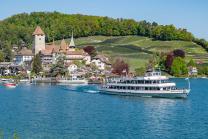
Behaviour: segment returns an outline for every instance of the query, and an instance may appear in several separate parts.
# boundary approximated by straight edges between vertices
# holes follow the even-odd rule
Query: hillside
[[[107,55],[113,59],[117,57],[121,57],[125,59],[129,64],[132,71],[133,70],[141,66],[143,66],[147,63],[149,58],[151,57],[153,53],[158,52],[168,52],[175,49],[182,49],[186,52],[187,58],[188,61],[191,57],[192,58],[196,60],[203,60],[205,63],[208,62],[208,54],[203,48],[196,44],[192,42],[184,41],[161,41],[150,39],[152,38],[137,36],[121,36],[113,37],[107,36],[109,37],[103,36],[92,36],[88,37],[84,37],[75,39],[76,46],[83,47],[88,45],[92,45],[96,47],[99,53],[103,53],[103,54]],[[68,38],[66,41],[69,42]],[[58,43],[60,42],[55,42]]]
[[[31,46],[32,40],[32,33],[38,24],[43,29],[46,35],[46,41],[49,42],[54,39],[59,40],[63,38],[69,38],[73,30],[75,37],[82,37],[102,35],[105,36],[122,36],[135,35],[149,37],[153,38],[157,40],[179,40],[194,41],[194,36],[189,32],[185,29],[177,28],[173,25],[160,25],[155,22],[151,23],[146,21],[136,21],[132,19],[126,19],[120,18],[116,19],[108,17],[95,16],[76,14],[65,14],[57,12],[34,12],[29,14],[25,13],[15,15],[1,21],[0,24],[0,47],[3,48],[7,45],[20,45],[23,43]]]
[[[185,29],[177,28],[173,25],[160,25],[155,22],[140,21],[136,21],[132,19],[126,19],[120,18],[116,19],[108,17],[95,16],[76,14],[65,14],[57,12],[34,12],[30,13],[24,13],[15,15],[0,21],[0,53],[1,61],[12,61],[12,56],[11,52],[12,47],[26,46],[31,48],[33,39],[32,34],[38,24],[43,29],[46,36],[46,42],[50,42],[53,40],[60,40],[64,38],[70,38],[72,30],[75,37],[80,39],[75,40],[77,44],[82,46],[89,45],[95,45],[99,51],[109,55],[112,57],[119,57],[117,56],[127,57],[127,59],[133,68],[139,65],[144,65],[147,60],[154,52],[165,51],[169,51],[173,49],[180,48],[186,50],[187,54],[196,58],[206,60],[206,55],[205,50],[208,50],[208,42],[205,40],[196,38],[189,32]],[[97,36],[95,37],[87,37],[89,36]]]

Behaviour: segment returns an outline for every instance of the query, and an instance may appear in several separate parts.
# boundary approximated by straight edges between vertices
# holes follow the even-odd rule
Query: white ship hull
[[[56,82],[63,84],[81,84],[85,85],[89,83],[88,82],[87,80],[59,80]]]
[[[128,90],[123,90],[109,89],[103,88],[99,91],[102,93],[116,95],[130,96],[147,97],[153,97],[170,98],[186,98],[188,95],[190,91],[191,90],[182,90],[166,91],[153,91],[155,92],[151,91],[144,91],[140,90],[142,91],[136,90],[138,91]]]

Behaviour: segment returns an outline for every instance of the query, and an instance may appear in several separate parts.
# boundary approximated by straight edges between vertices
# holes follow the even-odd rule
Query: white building
[[[189,75],[193,76],[194,74],[194,76],[198,74],[198,71],[196,67],[189,67],[189,73],[188,71]]]
[[[27,47],[24,47],[18,52],[17,53],[15,56],[15,64],[19,65],[23,65],[22,64],[31,62],[34,56],[31,50],[26,48]]]
[[[110,62],[109,64],[109,59],[107,57],[100,55],[95,56],[92,60],[91,63],[95,64],[95,67],[96,65],[98,69],[101,70],[105,70],[107,66],[111,66]]]

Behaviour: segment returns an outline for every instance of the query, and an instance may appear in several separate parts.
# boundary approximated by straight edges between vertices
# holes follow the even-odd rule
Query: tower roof
[[[75,47],[75,45],[73,37],[73,31],[72,33],[71,40],[69,46],[70,47]]]
[[[65,51],[66,51],[67,47],[67,45],[64,39],[61,41],[60,48],[60,50]]]
[[[44,33],[40,27],[41,26],[37,26],[35,30],[32,35],[34,36],[35,35],[46,35]]]

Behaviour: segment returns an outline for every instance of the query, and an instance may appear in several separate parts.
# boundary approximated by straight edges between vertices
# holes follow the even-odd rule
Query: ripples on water
[[[190,96],[186,99],[143,98],[107,95],[99,94],[98,91],[98,86],[93,85],[85,86],[72,86],[50,85],[21,85],[14,89],[7,89],[1,86],[0,89],[0,129],[2,129],[6,138],[12,137],[12,133],[16,131],[19,136],[24,139],[51,139],[74,138],[97,138],[101,139],[112,138],[124,139],[129,138],[144,138],[153,139],[162,138],[166,139],[179,138],[202,138],[206,139],[208,136],[208,88],[207,90],[208,80],[204,79],[192,79],[191,84],[192,90]],[[174,79],[178,84],[180,86],[187,86],[186,82],[181,79]]]

